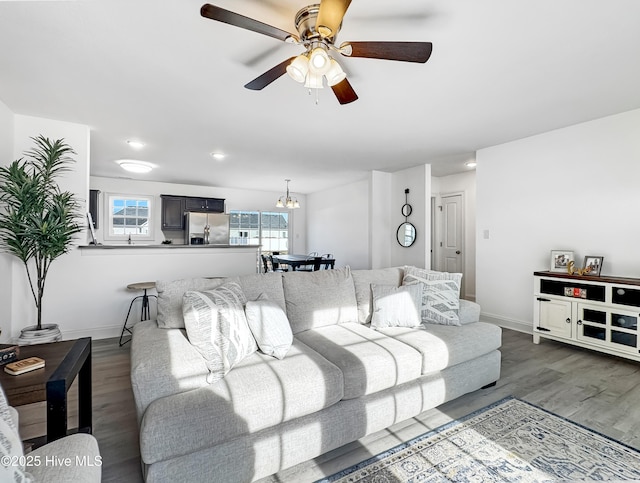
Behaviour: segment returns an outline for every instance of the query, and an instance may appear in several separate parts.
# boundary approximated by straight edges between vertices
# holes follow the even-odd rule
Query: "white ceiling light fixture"
[[[290,179],[285,179],[286,183],[286,196],[281,196],[278,200],[276,204],[276,208],[281,208],[296,209],[301,207],[297,199],[291,198],[289,190],[289,185]]]
[[[465,166],[471,168],[473,168],[477,166],[477,162],[474,160],[473,160],[465,163]]]
[[[127,140],[127,144],[133,148],[136,149],[141,149],[146,145],[143,142],[134,140]]]
[[[328,86],[332,87],[339,83],[346,78],[346,74],[343,70],[339,64],[335,59],[331,58],[330,61],[330,69],[326,72],[325,77],[327,81]]]
[[[134,173],[141,174],[149,173],[156,166],[147,162],[135,160],[124,159],[115,162],[124,170]]]
[[[305,53],[296,57],[286,69],[288,75],[298,83],[304,83],[309,69],[309,58]]]
[[[226,156],[224,153],[220,152],[211,152],[210,155],[213,158],[219,161],[224,159]]]

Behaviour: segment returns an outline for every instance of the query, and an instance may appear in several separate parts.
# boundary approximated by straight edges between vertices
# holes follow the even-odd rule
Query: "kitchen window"
[[[107,213],[105,218],[109,224],[104,236],[106,240],[153,240],[153,228],[152,224],[153,216],[153,197],[137,195],[107,194],[107,201],[106,205]]]

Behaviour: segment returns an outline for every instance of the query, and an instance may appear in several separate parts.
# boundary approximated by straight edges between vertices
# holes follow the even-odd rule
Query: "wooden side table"
[[[67,427],[67,393],[77,375],[78,378],[78,419],[79,427],[71,432],[92,433],[92,401],[91,338],[81,338],[81,339],[20,347],[20,359],[31,357],[39,357],[45,360],[45,367],[13,377],[0,368],[0,382],[7,396],[10,406],[19,406],[47,400],[47,435],[43,438],[36,438],[35,447],[65,436],[69,433]]]

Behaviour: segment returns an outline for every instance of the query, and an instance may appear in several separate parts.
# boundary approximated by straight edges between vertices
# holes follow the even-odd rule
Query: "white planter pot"
[[[21,334],[17,341],[17,345],[29,345],[46,343],[58,341],[62,339],[62,335],[57,324],[43,324],[41,330],[38,330],[36,325],[29,326],[21,330]]]

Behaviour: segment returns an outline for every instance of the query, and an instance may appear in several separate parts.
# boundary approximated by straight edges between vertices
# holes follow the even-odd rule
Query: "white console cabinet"
[[[602,276],[574,276],[558,272],[534,272],[534,297],[533,342],[538,344],[541,338],[547,338],[635,360],[640,361],[640,352],[638,344],[638,321],[640,317],[640,279]]]

